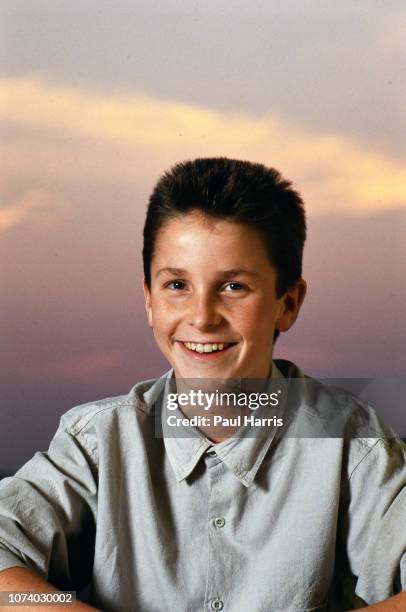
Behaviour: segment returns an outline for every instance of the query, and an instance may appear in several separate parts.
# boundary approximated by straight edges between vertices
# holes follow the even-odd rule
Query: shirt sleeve
[[[0,484],[0,570],[12,567],[29,567],[60,589],[79,589],[89,581],[93,562],[97,490],[96,475],[97,467],[85,434],[73,435],[67,428],[62,417],[60,426],[51,443],[47,453],[38,453],[12,477],[3,479]]]
[[[347,557],[354,580],[356,595],[369,604],[385,599],[406,589],[406,458],[405,445],[398,439],[393,438],[385,440],[353,440],[352,445],[357,446],[356,459],[351,468],[348,483],[347,507],[341,524]]]

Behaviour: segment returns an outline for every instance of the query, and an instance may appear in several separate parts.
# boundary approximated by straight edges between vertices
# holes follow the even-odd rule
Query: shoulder
[[[293,411],[295,422],[300,424],[297,430],[299,436],[308,437],[311,431],[315,437],[342,438],[344,442],[343,448],[348,476],[353,475],[362,465],[363,469],[372,462],[390,456],[404,457],[406,446],[392,429],[377,413],[374,406],[357,394],[354,389],[362,393],[364,385],[362,380],[352,379],[327,379],[320,381],[304,374],[296,364],[285,360],[276,360],[277,366],[289,383],[289,391],[292,390],[293,400],[288,407]]]
[[[139,382],[126,394],[102,399],[75,406],[65,413],[61,418],[59,430],[60,429],[73,436],[78,436],[96,427],[101,427],[127,419],[130,415],[137,420],[154,414],[155,406],[161,399],[168,373],[161,377]]]

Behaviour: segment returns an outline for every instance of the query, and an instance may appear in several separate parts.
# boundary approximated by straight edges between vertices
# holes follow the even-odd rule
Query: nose
[[[201,331],[211,330],[220,324],[222,320],[222,316],[219,311],[216,296],[206,293],[193,296],[190,306],[191,306],[189,316],[189,324]]]

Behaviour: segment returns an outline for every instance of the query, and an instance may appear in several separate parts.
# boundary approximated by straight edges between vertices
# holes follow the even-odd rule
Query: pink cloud
[[[42,365],[38,374],[40,378],[48,378],[62,382],[83,382],[95,377],[116,372],[120,368],[128,364],[128,358],[125,352],[117,350],[108,350],[110,351],[84,354],[63,359],[54,363],[46,363]]]

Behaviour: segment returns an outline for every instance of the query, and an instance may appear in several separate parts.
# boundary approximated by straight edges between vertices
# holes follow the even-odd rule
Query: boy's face
[[[280,299],[276,297],[276,271],[268,259],[262,239],[253,229],[227,220],[216,220],[195,211],[167,222],[159,232],[151,267],[151,290],[144,286],[148,320],[160,349],[172,366],[177,378],[265,378],[269,376],[275,328],[285,332],[295,321],[305,293],[305,284],[302,280]]]

